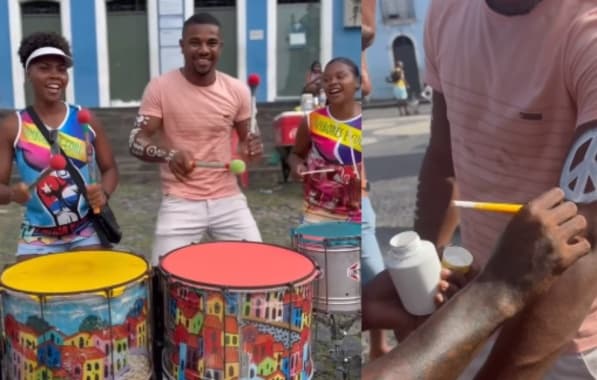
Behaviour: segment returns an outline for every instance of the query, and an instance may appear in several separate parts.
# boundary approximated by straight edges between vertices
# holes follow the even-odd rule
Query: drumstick
[[[513,214],[517,213],[524,205],[518,204],[504,203],[482,202],[463,201],[459,200],[454,200],[453,202],[454,206],[458,207],[467,208],[485,211],[504,213]]]
[[[223,169],[228,170],[234,174],[240,174],[244,173],[246,169],[246,165],[244,161],[239,159],[235,159],[228,163],[212,162],[208,162],[196,161],[195,164],[196,167],[210,168]]]
[[[41,172],[38,178],[32,183],[28,187],[28,191],[32,192],[36,188],[40,181],[46,177],[50,173],[57,170],[64,170],[66,167],[66,161],[64,157],[60,154],[51,156],[49,163],[49,166]]]
[[[248,78],[248,82],[251,92],[251,117],[250,121],[249,132],[254,135],[259,135],[259,129],[257,125],[256,115],[257,113],[255,92],[260,82],[260,76],[257,74],[250,74]]]
[[[94,184],[97,183],[97,174],[95,162],[93,152],[91,137],[90,128],[89,124],[91,120],[91,113],[86,109],[84,108],[78,111],[77,118],[78,122],[84,126],[85,130],[84,132],[86,145],[87,162],[90,181],[90,184]],[[92,209],[94,214],[99,214],[100,209],[96,207]]]
[[[326,168],[328,169],[323,169],[307,171],[301,172],[300,175],[307,175],[319,173],[322,173],[333,172],[337,170],[332,168]]]

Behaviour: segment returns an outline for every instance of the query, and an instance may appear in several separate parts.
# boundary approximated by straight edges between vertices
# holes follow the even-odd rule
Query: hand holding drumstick
[[[309,170],[304,162],[291,166],[291,172],[294,179],[300,182],[302,182],[306,176],[314,175],[324,173],[329,173],[337,171],[337,169],[329,167],[330,168],[323,168],[315,170]]]

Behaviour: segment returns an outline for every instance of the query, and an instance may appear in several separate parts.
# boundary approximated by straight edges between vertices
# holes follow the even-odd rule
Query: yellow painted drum
[[[5,351],[3,362],[4,378],[19,380],[38,379],[119,379],[150,379],[152,372],[149,353],[151,328],[149,316],[149,265],[143,258],[127,252],[109,251],[79,251],[42,256],[18,263],[6,269],[0,277],[2,288],[2,329]]]

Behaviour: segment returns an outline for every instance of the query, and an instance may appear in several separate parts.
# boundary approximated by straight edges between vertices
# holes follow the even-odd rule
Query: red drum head
[[[272,288],[302,282],[313,279],[317,274],[316,266],[313,261],[307,257],[289,249],[274,245],[252,242],[225,241],[227,242],[212,242],[190,245],[173,251],[164,256],[159,264],[162,271],[170,275],[192,283],[224,288],[252,289],[257,288]]]

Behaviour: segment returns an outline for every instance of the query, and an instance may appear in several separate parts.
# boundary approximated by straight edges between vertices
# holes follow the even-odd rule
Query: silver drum
[[[323,223],[304,225],[292,230],[293,249],[307,256],[317,263],[322,274],[315,284],[314,309],[323,312],[355,312],[361,309],[360,257],[361,247],[361,224],[352,222],[327,222]]]

